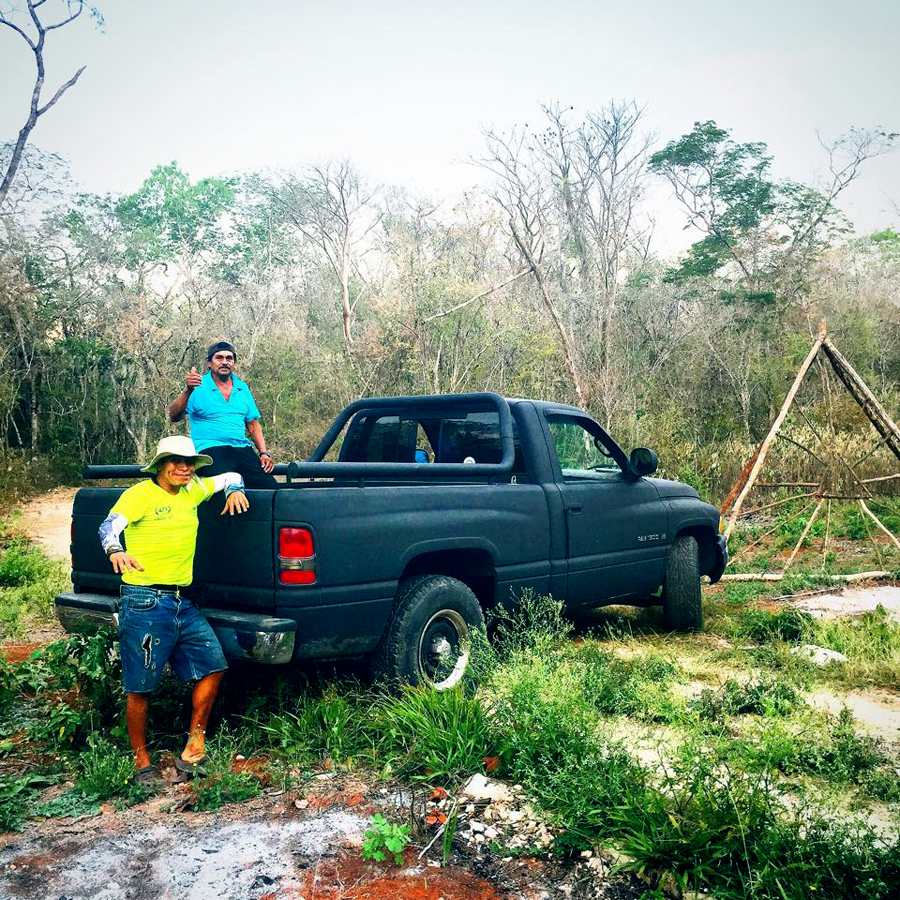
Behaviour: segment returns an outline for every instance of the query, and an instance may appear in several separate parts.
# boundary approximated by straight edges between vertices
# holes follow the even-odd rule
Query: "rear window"
[[[493,410],[431,417],[391,414],[363,413],[352,420],[341,450],[340,460],[351,462],[464,463],[468,461],[480,464],[498,464],[502,457],[499,429],[499,414]],[[516,424],[513,419],[513,439],[517,458],[513,472],[524,473],[525,469]]]

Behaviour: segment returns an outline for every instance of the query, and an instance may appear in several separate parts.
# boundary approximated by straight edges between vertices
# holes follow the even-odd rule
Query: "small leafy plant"
[[[403,861],[403,850],[410,842],[410,826],[389,822],[380,814],[374,814],[370,820],[370,826],[365,833],[361,854],[363,858],[378,861],[383,861],[392,856],[395,865],[401,865]]]
[[[259,781],[249,772],[224,773],[202,781],[195,781],[197,797],[192,807],[197,811],[210,811],[218,809],[228,803],[242,802],[257,796],[260,792]]]
[[[63,817],[77,817],[85,815],[93,816],[100,814],[100,808],[96,794],[86,793],[79,788],[75,788],[56,798],[45,803],[34,805],[31,810],[31,816],[48,818]]]

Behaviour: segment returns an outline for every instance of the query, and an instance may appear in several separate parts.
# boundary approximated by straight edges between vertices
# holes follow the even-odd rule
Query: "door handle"
[[[583,505],[573,505],[568,507],[568,512],[572,515],[580,515],[583,511]]]

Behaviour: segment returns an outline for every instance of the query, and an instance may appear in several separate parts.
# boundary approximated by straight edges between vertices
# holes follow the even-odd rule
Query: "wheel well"
[[[473,548],[467,549],[429,552],[416,557],[408,563],[400,578],[401,581],[414,576],[428,574],[443,574],[457,579],[467,585],[475,594],[483,609],[493,605],[496,586],[496,574],[492,558],[486,550]]]
[[[684,528],[677,535],[688,535],[694,537],[698,545],[699,555],[699,568],[700,574],[707,574],[713,569],[715,562],[715,534],[710,527],[697,525]]]

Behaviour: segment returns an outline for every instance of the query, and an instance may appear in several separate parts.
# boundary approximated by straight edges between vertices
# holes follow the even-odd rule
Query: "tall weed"
[[[418,688],[409,688],[398,698],[383,698],[376,709],[372,727],[378,735],[380,752],[396,775],[406,778],[436,782],[452,782],[480,769],[484,758],[492,755],[492,736],[488,717],[480,701],[467,695],[463,688],[459,686],[443,692]]]

